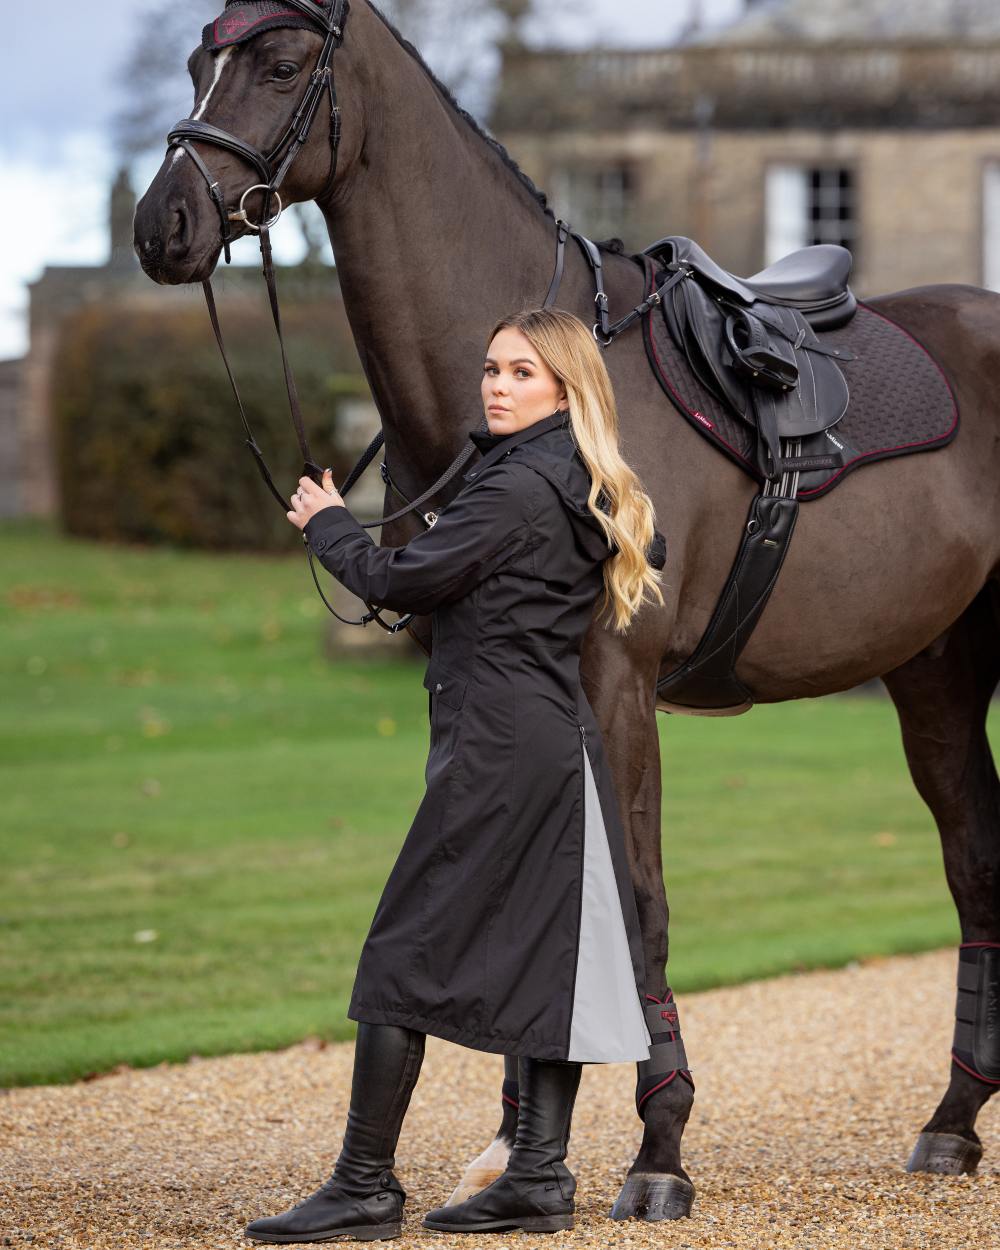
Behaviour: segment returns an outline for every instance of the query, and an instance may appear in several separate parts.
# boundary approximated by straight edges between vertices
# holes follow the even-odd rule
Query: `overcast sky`
[[[5,36],[9,52],[0,84],[0,172],[6,215],[4,247],[0,248],[0,359],[22,354],[26,346],[24,284],[37,278],[46,264],[100,264],[107,251],[107,194],[117,161],[109,120],[123,100],[116,80],[141,28],[142,17],[163,0],[101,0],[99,8],[69,0],[49,0],[44,4],[5,4]],[[709,21],[723,21],[741,8],[743,0],[578,0],[550,6],[541,5],[549,16],[532,34],[532,41],[572,45],[661,46],[671,40],[698,2]],[[302,238],[290,222],[284,235],[276,229],[275,252],[285,259],[297,259]],[[178,98],[177,118],[190,112],[190,98]],[[420,47],[433,67],[432,50]],[[462,102],[476,112],[475,102],[463,98]],[[192,30],[192,48],[199,32]]]

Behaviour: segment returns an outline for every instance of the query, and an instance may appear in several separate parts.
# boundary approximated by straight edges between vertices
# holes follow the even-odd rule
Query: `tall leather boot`
[[[549,1232],[573,1228],[576,1181],[565,1164],[572,1113],[582,1073],[581,1062],[538,1060],[521,1056],[518,1063],[518,1120],[514,1144],[505,1171],[495,1181],[461,1203],[430,1210],[423,1220],[424,1227],[448,1232],[475,1232],[516,1228],[534,1232]]]
[[[426,1034],[403,1026],[359,1022],[358,1026],[348,1121],[342,1148],[331,1177],[312,1195],[280,1215],[256,1219],[245,1228],[246,1236],[257,1241],[280,1243],[320,1241],[341,1235],[361,1240],[389,1239],[399,1235],[406,1192],[393,1172],[396,1144],[424,1056]]]

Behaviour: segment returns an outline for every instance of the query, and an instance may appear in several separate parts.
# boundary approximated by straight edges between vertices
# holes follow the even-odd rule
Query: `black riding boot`
[[[330,1178],[313,1194],[281,1215],[256,1219],[246,1227],[246,1235],[253,1240],[283,1243],[309,1242],[350,1235],[359,1240],[387,1239],[400,1235],[405,1190],[393,1173],[398,1136],[423,1059],[426,1034],[403,1026],[358,1022],[350,1106],[342,1150]]]
[[[489,1185],[459,1204],[432,1209],[423,1220],[424,1227],[442,1231],[471,1232],[517,1228],[534,1232],[550,1232],[573,1227],[575,1180],[565,1164],[572,1112],[582,1073],[582,1063],[518,1058],[518,1119],[515,1140],[505,1172]]]

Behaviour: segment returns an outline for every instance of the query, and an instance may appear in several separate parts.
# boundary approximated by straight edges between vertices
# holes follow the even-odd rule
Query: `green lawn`
[[[4,794],[0,896],[0,1085],[67,1081],[114,1066],[280,1046],[309,1035],[350,1039],[356,1026],[345,1015],[358,953],[384,881],[422,792],[428,716],[420,664],[401,660],[328,664],[321,653],[325,614],[298,549],[287,558],[225,557],[67,540],[40,522],[0,525],[3,564],[0,774]],[[730,720],[660,716],[665,778],[664,859],[672,910],[671,983],[680,991],[877,954],[935,947],[959,940],[934,828],[906,773],[894,710],[888,699],[842,696],[769,707]]]

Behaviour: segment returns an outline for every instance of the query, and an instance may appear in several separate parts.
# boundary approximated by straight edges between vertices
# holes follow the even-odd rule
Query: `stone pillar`
[[[126,269],[138,268],[138,260],[133,247],[134,231],[134,221],[137,199],[130,180],[128,169],[123,167],[119,169],[110,193],[109,214],[109,267],[116,269]]]
[[[21,469],[19,415],[22,405],[22,392],[23,360],[0,360],[0,518],[16,517],[23,513],[23,504],[20,491],[20,479]]]

